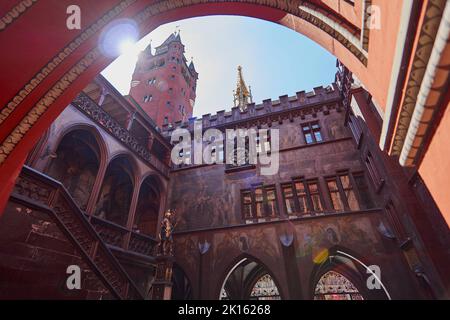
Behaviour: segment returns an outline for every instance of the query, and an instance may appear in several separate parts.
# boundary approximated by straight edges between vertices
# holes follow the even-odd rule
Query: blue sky
[[[142,39],[132,48],[116,60],[101,73],[123,94],[128,94],[131,77],[138,54],[152,41],[153,48],[160,44],[179,26],[182,40],[185,45],[186,57],[189,61],[193,57],[199,76],[196,104],[194,110],[194,116],[200,116],[207,113],[214,113],[220,110],[230,110],[233,105],[232,91],[236,88],[237,66],[242,64],[245,82],[251,86],[255,103],[259,103],[268,98],[276,99],[284,94],[293,95],[298,91],[304,90],[308,91],[317,86],[330,84],[334,80],[336,59],[324,49],[304,36],[285,27],[272,23],[252,18],[229,16],[210,16],[183,20],[161,26]]]

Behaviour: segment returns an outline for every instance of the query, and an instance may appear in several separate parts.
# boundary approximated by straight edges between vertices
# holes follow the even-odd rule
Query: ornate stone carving
[[[150,151],[145,147],[139,144],[138,140],[134,137],[113,118],[86,95],[81,92],[73,102],[76,107],[82,111],[97,123],[103,127],[103,128],[125,144],[129,149],[135,153],[144,160],[148,162],[151,158]]]

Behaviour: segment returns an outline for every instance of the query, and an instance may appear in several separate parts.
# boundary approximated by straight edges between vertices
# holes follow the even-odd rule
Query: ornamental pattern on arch
[[[251,299],[262,300],[281,300],[280,294],[278,289],[273,279],[269,274],[265,274],[257,281],[252,289],[250,296]]]
[[[363,296],[359,292],[355,285],[351,281],[341,274],[334,271],[329,271],[322,276],[318,282],[315,288],[314,300],[364,300]]]

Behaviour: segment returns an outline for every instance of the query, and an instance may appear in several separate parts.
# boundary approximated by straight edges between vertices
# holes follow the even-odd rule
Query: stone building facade
[[[121,96],[101,75],[87,86],[55,121],[29,155],[0,222],[0,298],[119,299],[165,298],[188,299],[432,299],[447,297],[448,235],[447,227],[419,175],[399,166],[395,160],[380,151],[374,135],[382,122],[367,90],[352,84],[351,74],[340,64],[335,83],[293,96],[284,95],[275,100],[270,99],[195,119],[173,118],[173,123],[164,123],[137,100]],[[203,129],[260,129],[279,130],[279,171],[273,175],[261,175],[261,164],[173,165],[170,160],[172,131],[182,127],[192,133],[196,122],[201,122]],[[155,254],[163,213],[170,209],[176,211],[177,221],[174,236],[174,255],[168,260]],[[67,285],[68,266],[79,266],[82,280],[80,289],[70,290]],[[264,147],[275,153],[271,140]],[[430,234],[438,236],[430,243]]]

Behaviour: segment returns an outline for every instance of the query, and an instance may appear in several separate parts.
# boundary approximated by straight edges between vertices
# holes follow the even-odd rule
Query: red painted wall
[[[177,121],[186,121],[193,113],[193,103],[196,97],[196,84],[198,76],[196,72],[190,70],[185,60],[184,53],[184,45],[179,41],[173,41],[168,44],[168,51],[158,54],[153,55],[147,50],[141,53],[132,78],[130,93],[131,96],[155,122],[158,126],[162,127],[166,118],[168,123],[173,123]],[[147,96],[151,96],[151,101],[146,101],[143,99]],[[161,63],[165,64],[160,67],[157,66]],[[153,79],[155,81],[149,83]]]

